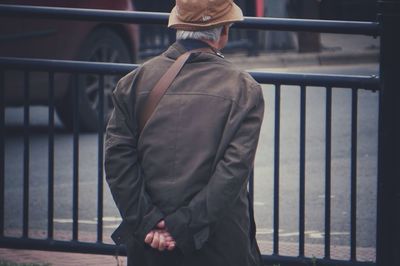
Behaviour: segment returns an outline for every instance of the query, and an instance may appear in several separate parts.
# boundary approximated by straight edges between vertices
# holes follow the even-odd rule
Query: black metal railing
[[[76,76],[72,79],[77,81],[77,75],[91,73],[99,74],[102,81],[105,74],[125,74],[134,69],[137,65],[118,65],[106,63],[71,62],[69,61],[30,59],[0,58],[0,69],[24,71],[25,96],[24,113],[24,159],[23,228],[22,239],[5,237],[0,239],[0,244],[5,247],[55,250],[109,254],[115,253],[115,247],[108,244],[102,244],[103,228],[102,218],[103,214],[103,186],[103,170],[102,166],[103,158],[103,126],[98,129],[98,159],[97,232],[97,243],[90,243],[80,242],[78,237],[79,179],[79,130],[78,119],[79,105],[74,106],[73,149],[73,196],[72,207],[73,211],[72,224],[72,242],[40,240],[30,239],[28,234],[29,226],[28,214],[29,198],[29,155],[30,151],[29,138],[29,73],[33,71],[44,71],[49,73],[49,112],[48,116],[49,134],[48,197],[48,239],[52,239],[54,228],[53,222],[54,216],[54,89],[54,74],[68,72]],[[357,85],[361,88],[376,91],[379,87],[379,81],[378,77],[358,76],[328,76],[312,74],[307,75],[299,74],[273,73],[250,72],[257,81],[264,84],[274,84],[276,93],[275,102],[275,164],[274,211],[274,237],[273,256],[264,256],[265,262],[274,261],[279,262],[283,265],[282,261],[293,265],[294,258],[279,256],[279,163],[280,97],[280,89],[282,85],[301,85],[301,109],[300,113],[301,127],[301,138],[300,181],[299,256],[302,261],[307,260],[304,256],[305,190],[305,110],[306,86],[326,86],[327,96],[327,110],[332,109],[332,88],[350,88]],[[325,259],[319,262],[328,264],[330,255],[330,199],[329,195],[330,177],[330,134],[331,112],[327,112],[327,133],[326,184],[326,196],[325,243]],[[351,258],[355,261],[355,233],[356,229],[355,225],[356,201],[355,196],[352,196],[352,201]],[[356,124],[354,120],[357,116],[357,89],[353,89],[353,109],[352,113],[353,121],[353,143],[357,143],[356,134]],[[351,162],[354,170],[356,159],[355,146],[353,146]],[[104,106],[100,106],[99,113],[99,119],[103,119]],[[75,103],[79,102],[77,89],[75,85],[74,93]],[[102,95],[105,83],[100,81],[99,89]],[[352,180],[357,178],[353,171]],[[370,263],[362,263],[362,265],[373,265]],[[0,214],[0,218],[4,219],[4,214]],[[343,263],[343,261],[336,261],[335,263]],[[123,255],[123,249],[119,252]],[[1,76],[5,73],[0,71]],[[352,188],[356,187],[354,182]],[[100,104],[104,101],[100,100]]]
[[[74,86],[73,164],[73,207],[72,241],[54,240],[54,138],[55,134],[54,115],[54,75],[60,73],[72,73],[76,82],[79,75],[92,73],[100,76],[100,97],[104,97],[104,76],[125,74],[134,69],[137,65],[81,62],[54,60],[8,58],[0,58],[0,172],[0,247],[35,249],[104,254],[115,254],[117,247],[103,242],[103,133],[104,129],[101,122],[98,131],[98,147],[97,164],[98,174],[97,201],[97,242],[84,242],[79,240],[78,233],[79,181],[79,137],[80,133],[78,120],[79,104],[78,86]],[[275,91],[274,168],[273,255],[263,255],[265,263],[278,263],[282,266],[311,264],[313,259],[305,256],[305,202],[306,126],[306,94],[308,86],[318,86],[326,89],[325,142],[325,223],[324,257],[317,259],[317,265],[375,265],[375,263],[357,261],[356,245],[357,189],[357,136],[358,90],[381,91],[380,79],[375,76],[296,74],[257,72],[249,72],[260,83],[273,85]],[[332,106],[332,91],[336,88],[343,88],[352,90],[351,133],[351,199],[350,260],[339,260],[331,259],[331,196]],[[295,85],[300,87],[300,118],[299,203],[299,236],[298,257],[280,256],[279,237],[280,161],[280,143],[281,85]],[[4,86],[5,72],[11,70],[23,71],[24,75],[24,144],[23,221],[22,238],[8,237],[4,236],[5,146],[5,103]],[[30,95],[29,76],[31,72],[49,72],[48,147],[49,160],[48,169],[48,216],[47,239],[33,239],[29,237],[29,161],[30,157],[29,128],[30,124],[29,101]],[[167,20],[167,14],[74,9],[0,5],[0,16],[24,16],[57,19],[84,20],[97,20],[122,23],[135,23],[164,24]],[[353,22],[283,19],[259,18],[246,18],[244,22],[238,23],[235,27],[268,30],[310,31],[355,34],[362,34],[374,36],[380,36],[380,24],[375,22]],[[99,122],[104,120],[103,100],[99,99]],[[378,229],[378,238],[382,232]],[[377,250],[381,244],[378,240]],[[124,249],[119,250],[123,255]],[[382,194],[378,194],[379,201]],[[252,184],[249,189],[253,191]]]
[[[154,12],[132,12],[128,13],[123,11],[102,10],[100,15],[98,10],[79,9],[67,10],[64,8],[54,7],[14,6],[8,6],[2,5],[0,11],[3,16],[20,16],[45,19],[59,19],[74,20],[97,21],[105,21],[115,23],[125,23],[154,24],[152,25],[145,25],[141,33],[141,38],[140,57],[143,58],[156,55],[163,51],[167,45],[173,41],[174,36],[171,36],[171,30],[159,27],[157,25],[166,25],[168,20],[168,13]],[[239,31],[239,29],[281,30],[294,31],[320,32],[333,33],[356,34],[362,34],[375,36],[379,36],[379,25],[375,22],[362,22],[330,21],[303,19],[263,18],[257,17],[246,17],[244,23],[238,23],[234,25],[234,29],[230,37],[230,42],[226,48],[227,51],[239,48],[243,48],[248,49],[250,54],[252,49],[257,49],[257,44],[251,42],[257,42],[257,40],[249,40],[244,32]]]
[[[132,12],[103,10],[75,9],[51,7],[44,7],[8,5],[0,5],[0,15],[9,17],[18,16],[46,19],[85,20],[83,21],[104,21],[116,23],[158,24],[167,24],[169,13],[145,12]],[[267,30],[298,31],[334,33],[349,34],[359,34],[375,36],[379,36],[380,32],[379,23],[375,22],[328,21],[307,19],[291,19],[273,18],[245,17],[244,21],[236,23],[233,27],[237,28]]]

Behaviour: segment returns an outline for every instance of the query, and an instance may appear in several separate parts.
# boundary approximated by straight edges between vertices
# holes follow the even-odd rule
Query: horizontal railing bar
[[[264,263],[267,265],[293,266],[314,265],[312,258],[302,258],[286,256],[276,255],[262,255]],[[332,259],[315,259],[315,265],[321,266],[376,266],[376,262],[370,262],[352,261]]]
[[[272,72],[248,71],[259,83],[268,84],[300,85],[311,86],[350,88],[357,88],[375,91],[378,91],[380,87],[379,76],[343,75],[313,74],[287,73]],[[136,64],[124,64],[92,62],[59,60],[39,59],[0,57],[0,69],[11,70],[49,71],[58,72],[81,73],[91,73],[113,75],[124,75],[138,67]]]
[[[89,9],[81,9],[58,7],[45,7],[33,6],[11,5],[0,5],[0,16],[11,16],[34,17],[44,19],[62,19],[75,20],[100,21],[118,23],[163,24],[167,24],[169,13],[129,11],[103,10]],[[379,22],[355,22],[343,21],[321,20],[301,19],[267,18],[246,17],[244,21],[236,23],[234,27],[251,29],[270,30],[295,31],[321,32],[332,33],[355,34],[378,36],[380,32]]]
[[[88,73],[101,74],[116,75],[125,74],[135,69],[138,65],[134,64],[114,63],[88,62],[84,61],[54,60],[50,59],[42,59],[20,58],[4,57],[0,57],[0,69],[9,70],[16,70],[45,71],[61,72],[76,73],[82,73],[90,74]]]
[[[76,241],[67,241],[40,239],[21,238],[5,237],[0,237],[0,247],[4,248],[36,250],[53,251],[93,254],[112,255],[116,256],[117,251],[119,255],[126,255],[125,248],[110,244],[91,243]]]
[[[265,84],[273,84],[277,83],[287,85],[299,85],[312,86],[325,87],[327,86],[345,88],[358,87],[358,88],[367,90],[378,91],[380,86],[379,81],[379,77],[374,75],[370,76],[356,75],[339,75],[323,74],[289,73],[269,72],[249,71],[250,75],[256,80],[260,83]]]
[[[324,33],[354,34],[359,35],[380,36],[380,27],[378,22],[364,22],[329,20],[302,19],[274,18],[250,17],[246,17],[243,22],[236,23],[233,27],[249,29],[268,30],[291,31],[317,32]]]

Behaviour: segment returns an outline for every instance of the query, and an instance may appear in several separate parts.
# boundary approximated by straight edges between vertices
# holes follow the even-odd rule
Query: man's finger
[[[168,245],[167,250],[170,251],[171,251],[175,249],[176,243],[174,242],[172,242]]]
[[[145,243],[147,244],[151,244],[152,241],[154,236],[154,232],[153,230],[151,231],[146,235],[145,239]]]
[[[165,241],[168,242],[174,241],[174,240],[170,235],[168,236],[163,236],[165,237]]]
[[[165,238],[163,233],[160,233],[159,236],[159,244],[158,249],[159,251],[163,251],[164,250],[166,246],[165,245]]]
[[[166,228],[165,227],[165,222],[166,221],[162,220],[157,224],[157,228],[162,229]]]
[[[155,231],[153,239],[151,243],[151,247],[157,249],[159,245],[159,235],[158,231]]]

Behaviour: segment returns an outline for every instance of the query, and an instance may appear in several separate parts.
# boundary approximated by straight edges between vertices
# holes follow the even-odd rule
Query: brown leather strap
[[[157,106],[163,96],[183,67],[186,62],[189,58],[192,53],[199,52],[204,52],[215,53],[211,48],[201,48],[199,49],[191,50],[179,56],[175,62],[172,65],[164,74],[156,84],[149,94],[144,104],[144,105],[139,114],[139,132],[141,132]]]

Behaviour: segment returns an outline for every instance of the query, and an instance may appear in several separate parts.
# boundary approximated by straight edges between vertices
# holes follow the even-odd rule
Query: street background
[[[378,75],[377,63],[379,40],[368,37],[327,34],[321,34],[321,43],[326,49],[318,53],[299,54],[294,52],[267,54],[252,58],[242,54],[227,55],[239,68],[269,71],[367,75]],[[357,244],[360,260],[374,260],[375,254],[376,197],[378,93],[360,90],[358,114],[357,197]],[[325,122],[325,88],[307,87],[306,145],[306,256],[323,256],[324,230]],[[298,86],[283,86],[281,94],[280,217],[281,255],[297,255],[298,228],[300,99]],[[350,153],[351,121],[351,89],[333,88],[332,147],[332,256],[338,258],[349,258],[350,224]],[[275,91],[272,85],[262,85],[266,104],[265,115],[255,165],[255,212],[258,232],[257,237],[263,253],[272,254],[273,215],[274,103]],[[6,108],[5,221],[6,235],[20,237],[22,230],[23,130],[23,108]],[[47,107],[31,107],[30,197],[30,235],[35,238],[46,238],[47,218]],[[55,146],[55,239],[71,239],[72,219],[72,137],[57,120]],[[97,193],[97,134],[80,134],[79,197],[79,225],[80,239],[84,241],[96,241]],[[109,236],[119,223],[120,219],[106,184],[104,184],[104,241],[111,243]],[[34,252],[27,252],[31,261],[52,262],[51,256],[38,255]],[[0,257],[21,257],[19,251],[1,250]],[[65,255],[56,256],[57,266]],[[110,263],[116,261],[111,257]]]
[[[268,31],[232,30],[230,42],[231,46],[226,49],[226,58],[242,69],[294,73],[314,73],[356,75],[379,75],[379,38],[339,34],[323,34]],[[376,231],[377,156],[379,92],[358,90],[357,143],[357,261],[375,261]],[[325,113],[326,87],[307,87],[306,107],[305,256],[320,258],[324,256],[325,180]],[[282,86],[281,92],[280,165],[280,201],[279,254],[297,257],[299,232],[300,120],[300,88],[296,86]],[[351,89],[333,88],[332,109],[332,132],[331,255],[333,259],[350,259],[350,237]],[[3,20],[0,25],[11,25],[0,29],[0,38],[6,39],[31,30],[50,33],[58,28],[67,41],[48,39],[44,46],[30,45],[31,39],[20,45],[9,45],[9,50],[23,48],[24,57],[46,57],[51,54],[58,55],[57,59],[117,62],[133,62],[135,58],[129,58],[129,45],[115,32],[104,28],[76,41],[80,43],[78,58],[67,57],[69,40],[88,25],[50,21],[19,18],[15,22]],[[271,254],[273,242],[273,206],[275,89],[272,85],[264,84],[265,113],[255,165],[255,193],[254,204],[257,227],[257,239],[263,254]],[[251,1],[237,0],[246,16],[261,16],[285,18],[330,19],[376,21],[376,0],[259,0]],[[29,238],[47,239],[48,170],[48,106],[31,106],[29,131],[30,143],[29,184]],[[5,236],[22,237],[23,188],[23,158],[24,140],[23,107],[6,107],[5,117],[5,193],[4,216]],[[54,181],[54,240],[72,240],[72,215],[73,139],[71,132],[71,109],[65,96],[62,116],[56,118]],[[98,135],[93,133],[80,133],[79,138],[79,241],[96,243],[97,207]],[[22,263],[49,263],[53,265],[126,265],[126,258],[108,256],[7,249],[0,249],[0,262],[4,260]],[[154,25],[141,25],[138,39],[134,40],[139,48],[138,64],[150,56],[160,53],[172,40],[173,32]],[[103,238],[105,243],[113,243],[109,236],[122,221],[104,180]],[[136,10],[169,12],[175,1],[133,0]],[[88,96],[92,96],[93,114],[97,114],[95,94],[99,79],[88,76],[87,84],[80,83],[79,91],[89,91]],[[115,85],[117,76],[105,78],[105,99]],[[22,99],[23,78],[20,74],[18,91],[11,90],[11,94]],[[56,93],[67,81],[59,82],[64,76],[56,75]],[[82,8],[107,8],[98,1]],[[121,9],[125,0],[112,1],[114,9]],[[95,121],[87,114],[85,123],[97,128]],[[0,56],[11,56],[7,49],[0,48]],[[35,86],[47,97],[44,86]],[[132,6],[125,6],[124,10],[132,10]]]

